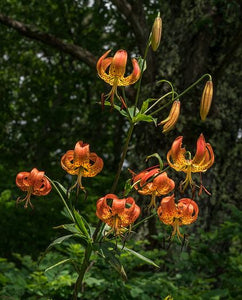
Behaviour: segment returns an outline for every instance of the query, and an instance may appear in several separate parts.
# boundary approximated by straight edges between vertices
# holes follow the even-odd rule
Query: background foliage
[[[163,34],[160,49],[155,53],[150,53],[142,93],[143,99],[159,96],[166,91],[167,86],[156,85],[155,81],[165,78],[173,82],[178,92],[182,91],[204,73],[212,74],[215,87],[215,95],[210,114],[205,124],[200,121],[198,108],[203,86],[203,82],[182,99],[182,114],[175,130],[163,136],[160,128],[147,123],[137,126],[129,151],[126,164],[136,172],[145,166],[145,156],[157,151],[164,159],[173,139],[182,134],[187,148],[194,151],[196,140],[201,131],[212,145],[216,154],[215,165],[204,175],[204,183],[212,193],[212,197],[204,196],[199,200],[199,221],[186,231],[190,233],[189,242],[181,252],[181,245],[173,243],[168,250],[164,241],[170,231],[152,218],[133,238],[137,241],[133,246],[144,251],[162,267],[157,272],[124,254],[123,258],[129,280],[126,284],[113,272],[98,259],[86,278],[85,299],[103,299],[103,293],[112,300],[123,294],[122,299],[159,299],[170,294],[176,299],[239,299],[241,292],[239,281],[241,277],[241,190],[240,186],[241,168],[242,107],[241,102],[241,7],[239,1],[218,0],[148,1],[68,1],[49,0],[44,2],[4,0],[0,4],[0,77],[1,81],[0,92],[1,99],[0,140],[1,157],[0,164],[0,226],[2,233],[0,248],[0,281],[2,298],[19,299],[69,299],[75,275],[68,264],[64,269],[43,272],[49,261],[65,255],[59,251],[48,256],[40,267],[36,262],[51,240],[58,235],[58,231],[49,229],[63,222],[62,207],[54,192],[45,197],[34,199],[35,211],[26,211],[16,206],[14,201],[21,193],[15,186],[15,176],[19,171],[30,170],[34,167],[46,171],[49,177],[70,185],[70,179],[60,167],[60,157],[80,139],[91,144],[91,149],[104,158],[105,170],[96,178],[85,183],[91,194],[87,204],[80,200],[79,208],[90,221],[97,222],[95,215],[95,204],[97,199],[109,191],[121,152],[123,138],[126,131],[126,124],[120,116],[107,110],[102,112],[98,103],[100,94],[108,88],[96,75],[95,60],[108,48],[127,50],[131,56],[142,56],[147,36],[157,12],[160,11],[163,19]],[[50,38],[41,42],[35,39],[39,32],[51,34],[65,43],[78,45],[90,52],[90,61],[78,58],[74,55],[48,43]],[[2,16],[7,16],[30,26],[34,36],[30,38],[4,22]],[[146,199],[136,195],[138,203],[145,206]],[[128,94],[131,101],[134,94],[133,88],[128,88]],[[129,175],[125,168],[121,179],[126,180]],[[78,246],[70,244],[74,251],[81,251]],[[160,121],[166,117],[167,112],[159,116]],[[101,264],[102,272],[96,270]]]

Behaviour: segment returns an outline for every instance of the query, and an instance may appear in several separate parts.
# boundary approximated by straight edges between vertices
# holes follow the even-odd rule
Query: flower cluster
[[[181,198],[176,205],[174,195],[167,195],[175,191],[175,183],[161,167],[154,166],[143,171],[137,174],[131,171],[133,187],[142,195],[148,195],[152,197],[148,209],[156,208],[156,203],[157,197],[167,196],[161,200],[157,212],[159,218],[164,224],[173,226],[173,231],[172,235],[182,236],[179,230],[179,226],[191,224],[197,219],[199,209],[194,200],[187,198]],[[212,166],[214,162],[214,154],[211,145],[205,141],[203,134],[201,134],[197,141],[197,148],[194,158],[182,145],[183,137],[180,136],[176,138],[167,154],[167,162],[169,166],[176,171],[185,173],[186,177],[181,186],[180,191],[184,192],[188,185],[193,189],[197,186],[192,178],[192,173],[200,173],[204,172]],[[144,64],[141,69],[136,59],[132,58],[133,69],[132,73],[125,77],[125,73],[127,61],[127,52],[121,49],[117,51],[113,57],[107,57],[111,50],[106,51],[99,59],[97,63],[97,71],[99,76],[107,83],[112,86],[111,90],[106,96],[102,96],[102,103],[104,106],[106,100],[110,100],[111,109],[114,107],[114,97],[116,96],[122,103],[121,109],[127,107],[125,100],[118,93],[117,88],[133,84],[138,81],[143,70]],[[132,197],[120,199],[115,195],[110,193],[98,200],[96,214],[98,218],[110,226],[115,235],[119,235],[123,233],[126,227],[131,225],[140,216],[140,209]],[[82,182],[82,177],[95,177],[103,168],[103,160],[95,153],[90,151],[90,145],[81,141],[77,141],[73,150],[69,150],[61,157],[61,166],[67,173],[77,176],[77,180],[69,191],[76,187],[78,192],[81,189],[85,192]],[[17,186],[24,191],[28,191],[26,197],[23,199],[18,198],[17,202],[25,201],[25,207],[32,206],[30,199],[31,194],[39,196],[48,194],[51,190],[51,186],[50,182],[43,172],[35,168],[30,172],[22,172],[17,175],[16,180]],[[172,98],[169,103],[173,103],[168,117],[157,125],[163,125],[163,134],[173,129],[180,115],[180,103],[178,95],[174,90],[172,84],[168,82],[172,88],[172,91],[166,95],[172,94]],[[213,85],[209,74],[210,79],[206,84],[203,93],[200,106],[200,111],[201,119],[205,120],[210,108],[213,94]],[[160,43],[162,27],[162,21],[159,14],[153,25],[150,42],[153,50],[156,51]],[[130,121],[134,124],[140,119],[150,121],[152,117],[145,114],[159,102],[163,98],[161,97],[149,109],[147,105],[142,106],[142,112],[136,116],[130,117]],[[201,183],[200,187],[205,189]],[[177,96],[174,97],[175,92]]]

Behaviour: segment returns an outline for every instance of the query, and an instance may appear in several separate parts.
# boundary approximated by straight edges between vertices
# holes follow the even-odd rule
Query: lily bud
[[[151,44],[153,51],[156,51],[158,48],[160,43],[162,31],[162,20],[160,16],[158,15],[155,20],[153,24],[152,30],[151,43]]]
[[[165,133],[173,129],[178,120],[180,113],[180,102],[181,101],[178,100],[174,101],[168,117],[159,123],[158,125],[162,125],[164,124],[162,133]]]
[[[200,107],[200,112],[201,120],[205,120],[208,113],[209,112],[212,101],[213,93],[213,84],[212,80],[208,80],[204,88],[201,100]]]

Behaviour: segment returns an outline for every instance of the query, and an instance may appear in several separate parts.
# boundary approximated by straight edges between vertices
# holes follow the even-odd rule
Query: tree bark
[[[82,61],[92,68],[95,68],[97,59],[94,55],[87,50],[81,47],[74,44],[67,43],[63,41],[48,33],[42,32],[33,26],[20,22],[2,14],[0,14],[0,22],[8,27],[13,29],[17,31],[22,35],[27,37],[41,42],[45,44],[53,47],[78,59]]]

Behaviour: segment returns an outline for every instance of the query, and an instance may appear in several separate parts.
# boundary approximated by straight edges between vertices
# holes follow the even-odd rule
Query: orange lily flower
[[[104,197],[100,198],[97,202],[97,207],[96,214],[98,218],[110,226],[116,235],[121,234],[124,230],[124,228],[132,224],[138,218],[140,214],[140,210],[139,206],[135,204],[135,200],[131,197],[120,199],[114,194],[108,194]],[[112,204],[108,205],[107,200],[111,200]]]
[[[128,76],[124,77],[127,61],[127,52],[121,49],[117,51],[113,57],[107,57],[111,50],[109,50],[102,55],[99,59],[97,63],[97,71],[99,76],[107,83],[112,86],[111,90],[106,96],[108,100],[110,97],[111,108],[114,104],[114,95],[116,95],[118,99],[122,102],[123,106],[126,107],[124,100],[118,95],[117,90],[117,86],[127,86],[135,83],[139,79],[141,72],[137,60],[133,58],[132,61],[133,69],[132,73]],[[107,72],[108,67],[109,67],[109,71]]]
[[[148,207],[148,208],[155,207],[156,207],[156,196],[160,196],[165,195],[171,192],[175,187],[175,182],[171,179],[168,177],[166,172],[160,173],[160,169],[155,167],[153,167],[146,170],[145,170],[138,174],[133,173],[134,177],[133,178],[133,183],[137,183],[134,187],[140,194],[145,195],[150,195],[152,196],[151,201]]]
[[[68,173],[72,175],[77,175],[78,177],[77,181],[72,188],[78,185],[82,189],[84,189],[81,182],[81,177],[93,177],[97,175],[101,171],[103,167],[103,160],[95,153],[90,152],[89,148],[89,144],[83,143],[83,141],[78,141],[75,146],[74,150],[69,150],[62,156],[61,161],[61,165],[64,170]]]
[[[174,169],[179,172],[181,171],[187,174],[185,179],[182,185],[184,185],[183,190],[184,191],[190,182],[191,187],[195,185],[192,179],[192,173],[200,172],[204,172],[212,166],[214,162],[214,155],[213,150],[210,144],[205,141],[203,134],[201,134],[197,141],[197,147],[196,154],[192,160],[190,152],[187,152],[186,149],[181,147],[183,138],[182,136],[176,138],[172,145],[171,149],[167,154],[167,160],[169,165]],[[190,157],[187,160],[186,155],[188,153]]]
[[[33,208],[33,206],[30,200],[31,194],[38,196],[44,196],[48,194],[51,190],[51,185],[49,181],[45,176],[43,171],[39,171],[35,168],[30,172],[21,172],[17,174],[16,179],[16,184],[21,190],[26,191],[27,191],[27,193],[26,197],[22,199],[18,198],[16,203],[19,203],[25,201],[25,203],[24,207],[27,208],[29,203],[32,208]]]
[[[159,207],[157,211],[159,218],[164,224],[173,226],[173,230],[172,235],[173,237],[176,233],[178,237],[183,237],[183,236],[180,232],[179,227],[183,225],[188,225],[196,221],[196,220],[198,216],[199,209],[196,203],[191,199],[187,198],[183,198],[178,201],[178,204],[175,204],[174,197],[174,195],[171,196],[169,196],[162,199]]]

